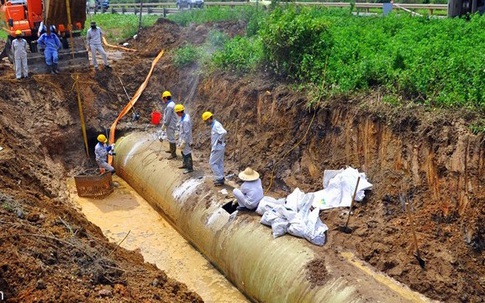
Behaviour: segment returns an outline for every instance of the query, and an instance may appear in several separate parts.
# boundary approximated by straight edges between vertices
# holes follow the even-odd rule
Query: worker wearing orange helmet
[[[179,146],[183,159],[183,165],[179,169],[185,169],[184,174],[193,172],[192,147],[192,123],[189,114],[185,113],[185,107],[181,104],[176,104],[174,108],[175,113],[180,117],[179,130]]]
[[[166,106],[164,110],[163,120],[162,125],[162,131],[166,131],[167,139],[169,143],[169,150],[166,152],[171,154],[168,159],[176,159],[176,142],[175,133],[177,125],[177,116],[174,110],[175,104],[172,100],[172,94],[168,91],[164,91],[162,94],[162,99]]]
[[[108,155],[112,155],[113,156],[115,155],[114,150],[114,144],[110,145],[107,145],[108,140],[104,134],[100,134],[96,137],[98,142],[95,147],[95,159],[98,166],[102,172],[107,171],[112,173],[114,175],[115,171],[114,167],[110,165],[107,161]]]
[[[15,71],[17,80],[21,80],[23,75],[23,78],[28,78],[27,52],[29,48],[29,44],[26,40],[22,38],[22,31],[18,29],[15,33],[16,37],[12,42],[11,51],[14,55],[15,63]]]
[[[220,186],[224,185],[224,164],[225,142],[225,137],[227,132],[219,121],[215,120],[212,113],[207,111],[202,114],[202,118],[206,125],[211,126],[211,152],[209,161],[212,171],[214,175],[214,186]]]

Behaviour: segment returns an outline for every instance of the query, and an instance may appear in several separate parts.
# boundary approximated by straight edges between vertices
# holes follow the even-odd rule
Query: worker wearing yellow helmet
[[[101,172],[107,171],[112,173],[114,175],[115,171],[114,167],[110,165],[107,161],[108,154],[109,155],[115,156],[114,149],[114,144],[110,145],[107,145],[108,140],[104,134],[100,134],[96,137],[98,142],[95,147],[95,159]]]
[[[169,159],[176,159],[176,141],[175,134],[177,122],[177,116],[174,110],[175,104],[172,100],[172,94],[168,91],[164,91],[162,94],[162,99],[166,106],[164,110],[163,120],[162,125],[162,131],[166,131],[167,139],[169,143],[169,150],[165,152],[170,153]]]
[[[214,176],[214,185],[218,186],[222,186],[224,183],[224,164],[225,142],[225,137],[227,133],[220,122],[214,119],[213,114],[209,111],[207,111],[202,114],[202,118],[206,124],[206,125],[211,126],[211,152],[209,162],[211,168]]]
[[[175,104],[174,110],[178,117],[180,117],[179,130],[179,146],[183,159],[183,165],[179,169],[185,169],[183,173],[185,174],[193,172],[193,168],[192,151],[192,124],[191,119],[189,114],[185,113],[185,107],[181,104]]]
[[[15,33],[16,39],[12,40],[11,51],[14,55],[15,63],[15,68],[16,80],[20,80],[23,78],[28,78],[27,52],[29,48],[29,45],[26,40],[22,38],[22,31],[18,29]]]

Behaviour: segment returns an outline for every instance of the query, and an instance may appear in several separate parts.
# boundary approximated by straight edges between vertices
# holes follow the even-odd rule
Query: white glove
[[[111,144],[111,148],[113,151],[115,147],[115,143]]]
[[[164,131],[166,130],[166,125],[162,125],[162,126],[161,130]]]
[[[186,142],[184,141],[180,144],[180,148],[181,150],[185,149],[186,145]]]

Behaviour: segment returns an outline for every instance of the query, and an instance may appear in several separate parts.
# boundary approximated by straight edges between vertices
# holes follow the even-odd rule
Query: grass
[[[105,34],[107,40],[111,43],[118,43],[136,34],[138,30],[139,20],[139,16],[133,15],[111,14],[97,14],[95,15],[88,15],[85,25],[85,29],[83,32],[84,35],[89,27],[91,21],[95,21]],[[146,27],[152,26],[160,17],[156,15],[143,15],[141,26]]]

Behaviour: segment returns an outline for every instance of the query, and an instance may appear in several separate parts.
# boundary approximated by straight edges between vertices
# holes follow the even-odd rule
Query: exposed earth
[[[106,240],[99,229],[85,219],[69,201],[66,179],[95,166],[92,156],[88,159],[85,152],[74,80],[78,77],[90,148],[92,151],[98,134],[108,128],[128,101],[124,88],[131,97],[148,74],[152,59],[164,48],[165,52],[135,108],[141,119],[134,122],[129,114],[118,124],[117,137],[134,129],[140,130],[149,123],[152,111],[161,110],[160,93],[169,89],[177,102],[183,102],[193,118],[196,168],[210,172],[206,162],[209,152],[208,131],[199,117],[204,110],[211,110],[228,131],[228,144],[226,152],[226,174],[235,173],[249,165],[260,171],[267,195],[283,197],[298,187],[306,192],[322,189],[323,170],[351,166],[364,172],[374,186],[362,203],[357,204],[350,222],[351,234],[342,233],[337,229],[346,221],[342,209],[321,212],[321,218],[330,228],[326,245],[314,248],[322,258],[331,251],[348,250],[377,269],[430,298],[445,302],[485,302],[485,139],[483,134],[474,134],[468,129],[484,114],[470,111],[436,110],[410,103],[398,106],[383,103],[379,92],[325,100],[310,109],[306,105],[309,99],[306,93],[294,91],[292,85],[278,81],[270,75],[262,73],[240,76],[227,72],[206,72],[195,64],[177,69],[172,62],[172,50],[185,44],[205,45],[209,30],[222,31],[231,36],[245,33],[244,22],[224,22],[184,28],[161,18],[153,28],[142,30],[136,40],[128,41],[138,53],[111,54],[113,70],[86,70],[74,75],[65,70],[61,75],[35,75],[29,80],[17,81],[7,60],[0,63],[1,80],[0,93],[0,199],[0,288],[8,302],[202,302],[199,296],[143,260],[139,252],[129,252]],[[416,258],[409,221],[400,199],[401,195],[411,202],[421,256],[426,261],[425,270],[420,267]],[[309,279],[317,285],[325,278],[326,269],[320,258],[308,265]]]

